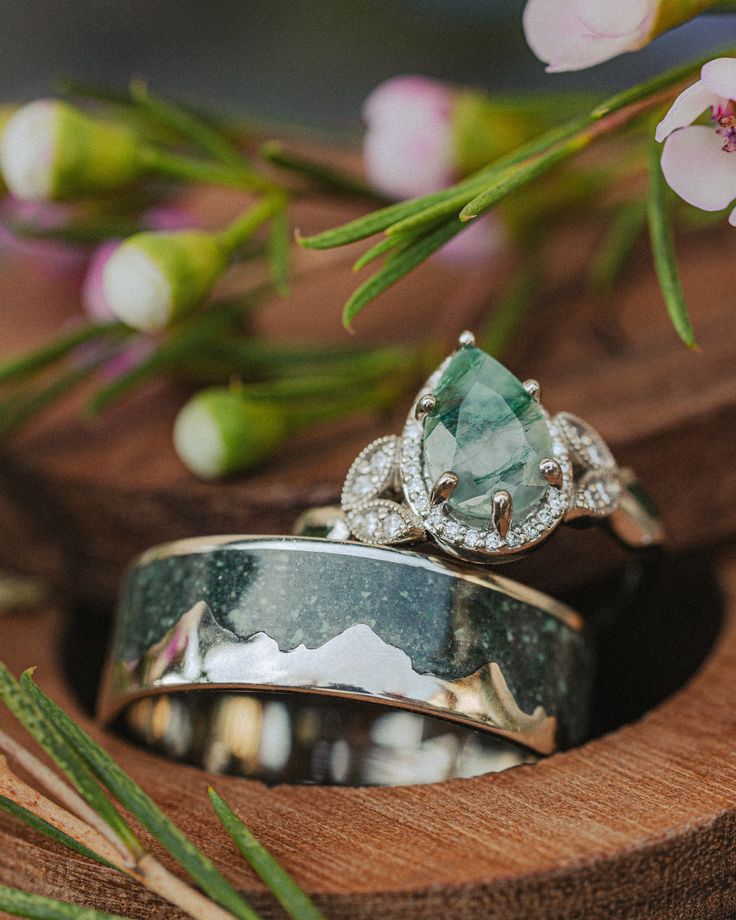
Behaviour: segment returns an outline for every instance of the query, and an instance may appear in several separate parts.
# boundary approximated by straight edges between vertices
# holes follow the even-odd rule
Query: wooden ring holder
[[[735,852],[736,826],[736,561],[724,555],[719,566],[727,598],[722,630],[706,661],[690,682],[639,720],[531,768],[434,786],[384,789],[276,787],[223,777],[214,781],[254,830],[315,897],[330,917],[416,920],[550,917],[714,917],[736,912]],[[649,269],[630,279],[612,304],[592,304],[572,276],[569,262],[586,258],[591,240],[572,230],[549,245],[556,292],[507,357],[512,370],[543,380],[545,402],[587,417],[608,439],[621,462],[635,466],[662,506],[676,550],[723,541],[736,531],[736,467],[733,462],[736,421],[736,350],[731,303],[711,265],[733,261],[729,231],[700,238],[683,253],[683,271],[703,353],[692,357],[673,337]],[[15,439],[0,464],[0,563],[43,574],[77,604],[110,603],[122,567],[134,553],[153,543],[207,532],[282,532],[305,505],[333,501],[348,462],[373,435],[397,429],[397,419],[356,420],[304,435],[260,474],[225,485],[196,484],[178,464],[169,446],[171,417],[181,395],[159,393],[154,408],[151,392],[139,395],[91,433],[83,429],[68,405]],[[9,818],[0,817],[0,881],[141,918],[172,917],[169,908],[116,874],[67,855]],[[206,804],[207,774],[172,764],[92,728],[118,759],[269,917],[282,916],[221,834]],[[408,337],[446,305],[442,321],[448,336],[475,322],[495,282],[485,277],[469,281],[435,263],[367,313],[362,329],[371,338]],[[15,670],[37,664],[39,681],[74,715],[91,724],[66,679],[59,652],[63,618],[58,609],[0,617],[0,656]],[[69,313],[62,291],[11,266],[4,269],[0,333],[20,346],[42,338]],[[353,284],[343,259],[322,255],[324,271],[298,289],[299,312],[279,303],[264,314],[264,329],[336,336],[338,306]],[[345,216],[324,202],[297,221],[304,231],[331,225]],[[35,296],[55,304],[44,322],[29,330],[24,305]]]

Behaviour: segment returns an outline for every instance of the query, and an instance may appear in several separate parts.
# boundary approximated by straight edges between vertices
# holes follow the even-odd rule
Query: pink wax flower
[[[523,27],[528,44],[536,56],[547,64],[547,72],[574,71],[593,66],[625,52],[639,49],[650,40],[661,0],[528,0],[523,15]]]
[[[63,225],[69,220],[69,210],[67,206],[49,202],[26,202],[7,195],[0,206],[0,251],[6,251],[27,260],[38,272],[53,277],[77,276],[83,269],[87,254],[83,247],[57,240],[20,236],[12,232],[12,224],[28,224],[43,230],[50,230]]]
[[[398,76],[390,79],[379,85],[368,97],[363,107],[363,117],[367,127],[363,145],[364,164],[369,181],[376,189],[392,198],[401,199],[424,196],[445,188],[461,178],[456,146],[455,127],[453,120],[457,91],[442,82],[419,76]],[[488,214],[467,227],[437,252],[439,257],[458,264],[483,261],[494,255],[502,248],[505,237],[500,219],[494,214]]]
[[[661,162],[663,174],[670,187],[688,203],[708,212],[726,209],[736,198],[736,58],[719,58],[705,64],[701,70],[701,79],[683,91],[677,98],[656,130],[656,139],[664,144]],[[710,125],[692,123],[707,110],[710,115]],[[736,208],[730,212],[729,223],[736,227]]]
[[[90,318],[99,321],[108,321],[116,318],[105,294],[103,281],[105,267],[111,257],[123,241],[111,238],[97,247],[90,258],[82,289],[82,300],[85,311]],[[198,223],[194,216],[183,208],[172,206],[161,206],[151,208],[144,213],[141,220],[142,230],[169,231],[197,228]]]
[[[453,140],[452,115],[454,91],[443,83],[420,76],[402,76],[392,78],[381,84],[369,95],[363,107],[363,117],[367,126],[363,147],[365,169],[369,180],[376,189],[392,198],[401,199],[427,195],[451,184],[455,179],[457,168]]]

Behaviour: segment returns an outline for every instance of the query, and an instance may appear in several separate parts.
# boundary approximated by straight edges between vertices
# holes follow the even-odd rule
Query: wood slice
[[[677,340],[668,321],[645,246],[639,254],[640,267],[625,277],[611,302],[594,301],[585,291],[579,278],[596,237],[592,230],[569,228],[550,242],[546,258],[549,294],[536,314],[529,320],[506,358],[519,377],[540,379],[546,405],[553,410],[566,408],[590,420],[610,441],[621,463],[634,466],[663,509],[673,545],[680,549],[724,540],[736,531],[736,341],[732,300],[724,294],[723,275],[712,266],[731,264],[734,238],[729,228],[689,239],[681,257],[683,273],[702,351],[692,354]],[[173,416],[187,394],[163,386],[139,393],[93,428],[82,425],[72,402],[52,412],[5,447],[0,462],[0,563],[46,576],[80,600],[110,603],[123,568],[132,556],[152,544],[199,534],[288,532],[297,514],[307,506],[335,502],[348,464],[370,438],[399,429],[406,405],[389,418],[358,417],[301,434],[262,470],[228,483],[212,485],[195,481],[176,459],[170,443]],[[435,259],[367,309],[358,322],[359,337],[367,341],[409,340],[430,332],[449,343],[464,326],[476,326],[509,268],[502,261],[490,267],[460,268]],[[284,336],[340,340],[340,307],[357,282],[348,265],[361,245],[335,252],[299,252],[296,268],[302,276],[289,300],[276,300],[262,311],[259,322],[264,331]],[[8,352],[47,337],[75,311],[75,290],[11,262],[0,266],[0,341]],[[580,578],[610,555],[602,543],[592,551],[587,537],[569,538],[555,564],[545,569]],[[356,213],[344,204],[319,200],[301,204],[294,221],[306,234],[333,225]],[[206,199],[203,208],[211,218],[237,207],[230,195]]]
[[[467,920],[550,918],[722,918],[736,912],[736,714],[733,706],[736,665],[736,558],[732,555],[719,566],[725,595],[722,629],[705,662],[686,685],[637,720],[569,752],[500,774],[421,787],[356,789],[285,786],[267,788],[256,782],[213,776],[155,757],[96,727],[70,690],[61,662],[85,660],[88,622],[68,635],[57,610],[0,618],[1,655],[15,671],[37,663],[39,682],[85,725],[203,848],[268,918],[283,917],[218,829],[206,802],[207,785],[212,781],[333,920],[435,920],[439,917]],[[680,561],[667,574],[671,595],[658,588],[661,609],[652,619],[641,609],[609,644],[613,652],[603,670],[609,697],[620,701],[633,691],[639,699],[665,674],[671,675],[677,652],[696,644],[706,621],[718,616],[716,596],[688,561]],[[117,874],[61,851],[9,817],[0,815],[0,882],[150,920],[179,915]],[[3,711],[2,728],[21,734]],[[65,653],[72,641],[76,655]]]
[[[718,603],[702,570],[675,561],[657,592],[661,608],[654,619],[636,610],[605,643],[599,687],[597,732],[612,730],[576,750],[496,776],[423,787],[391,789],[267,788],[257,783],[219,777],[216,784],[332,918],[484,918],[723,917],[735,911],[736,723],[732,704],[736,654],[736,560],[721,565],[728,598],[723,629],[703,667],[678,691],[710,649],[718,624]],[[542,380],[546,405],[587,416],[611,442],[621,462],[635,466],[664,510],[674,547],[681,550],[723,541],[736,532],[736,351],[732,305],[713,266],[731,264],[733,236],[727,229],[687,244],[681,264],[703,352],[692,355],[673,337],[646,254],[610,304],[591,301],[576,279],[592,243],[591,233],[569,231],[549,244],[550,296],[507,356],[514,372]],[[167,388],[141,393],[90,431],[79,422],[72,405],[61,407],[6,446],[0,465],[0,562],[47,576],[79,601],[112,601],[121,569],[133,554],[156,542],[208,532],[284,532],[304,506],[334,501],[352,456],[374,435],[398,429],[403,411],[391,419],[359,418],[303,434],[262,471],[224,485],[199,484],[179,465],[170,446],[171,420],[184,395]],[[506,268],[469,273],[434,262],[388,295],[358,323],[366,341],[407,340],[430,327],[449,341],[464,326],[473,326],[497,288]],[[8,818],[0,817],[0,881],[151,920],[177,914],[120,877],[66,856]],[[92,699],[98,671],[90,636],[105,624],[83,619],[70,635],[69,618],[51,611],[0,618],[0,655],[15,670],[36,663],[41,683],[77,717],[92,724],[79,699]],[[209,775],[166,762],[93,727],[114,754],[270,917],[282,916],[219,832],[204,802]],[[347,267],[352,253],[302,254],[299,264],[320,267],[301,281],[290,301],[272,303],[260,322],[272,334],[339,339],[339,306],[356,282]],[[74,290],[10,264],[1,267],[0,337],[8,351],[41,340],[74,313]],[[591,561],[610,558],[585,533],[569,537],[567,558],[539,553],[567,585],[590,574]],[[348,216],[339,205],[319,201],[306,207],[298,220],[303,233],[318,230]]]

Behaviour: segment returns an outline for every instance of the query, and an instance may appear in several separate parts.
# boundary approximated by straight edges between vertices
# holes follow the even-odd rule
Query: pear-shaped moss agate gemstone
[[[521,521],[538,505],[545,495],[548,485],[539,469],[540,460],[553,455],[551,438],[545,418],[538,404],[527,392],[520,381],[495,359],[476,347],[463,347],[453,355],[434,390],[437,401],[435,409],[425,422],[423,447],[426,480],[432,484],[443,472],[450,471],[458,475],[458,483],[447,503],[451,511],[459,517],[477,523],[480,518],[487,526],[492,517],[492,501],[495,491],[504,490],[511,495],[514,521]]]

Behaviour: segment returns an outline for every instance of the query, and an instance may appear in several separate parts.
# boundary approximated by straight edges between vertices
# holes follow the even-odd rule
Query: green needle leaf
[[[392,236],[380,239],[377,243],[364,252],[353,264],[353,271],[357,272],[367,265],[384,255],[395,249],[400,249],[414,238],[410,235],[406,239],[398,237]]]
[[[609,295],[622,269],[646,223],[647,217],[645,204],[638,200],[621,206],[616,213],[609,230],[591,263],[589,273],[590,286],[595,294],[602,295]]]
[[[394,223],[385,231],[388,236],[394,236],[414,232],[423,227],[436,222],[444,222],[448,217],[456,215],[468,201],[468,189],[463,189],[454,195],[449,197],[445,200],[425,208],[421,211]]]
[[[17,917],[30,918],[34,920],[130,920],[122,916],[79,906],[70,903],[52,899],[17,889],[0,886],[0,910]]]
[[[256,306],[271,287],[264,285],[244,295],[213,304],[201,313],[193,316],[171,331],[170,337],[159,346],[155,351],[132,368],[98,390],[86,404],[85,412],[93,418],[144,380],[183,364],[187,357],[196,354],[220,333],[233,326],[244,315]]]
[[[91,323],[76,329],[33,351],[20,356],[6,359],[0,363],[0,383],[23,378],[45,368],[59,360],[81,345],[94,339],[109,336],[116,338],[122,338],[131,333],[121,322]]]
[[[268,247],[267,251],[271,275],[276,291],[283,296],[287,295],[289,291],[290,266],[289,262],[291,238],[288,216],[286,210],[281,210],[272,219],[268,241]]]
[[[324,916],[286,870],[281,866],[238,817],[227,803],[214,789],[210,787],[209,796],[214,810],[223,827],[235,843],[242,855],[274,895],[289,916],[295,920],[325,920]]]
[[[677,264],[672,226],[667,205],[667,188],[661,168],[660,159],[661,148],[655,139],[653,127],[649,150],[649,191],[647,209],[650,239],[656,273],[669,315],[677,333],[684,343],[693,350],[698,350]]]
[[[499,175],[491,185],[466,204],[460,213],[460,219],[466,221],[477,217],[497,204],[513,192],[525,185],[568,157],[585,143],[584,138],[574,138],[566,143]]]
[[[86,366],[80,367],[59,375],[47,386],[37,387],[29,392],[20,394],[0,409],[0,438],[4,437],[24,423],[33,416],[73,390],[94,373],[102,362],[99,360]]]
[[[533,307],[538,287],[540,268],[537,258],[532,256],[514,277],[504,292],[479,337],[479,345],[483,350],[496,357],[502,355],[512,338],[522,320]]]
[[[453,187],[426,197],[393,204],[341,226],[310,237],[299,237],[300,245],[314,249],[328,249],[352,243],[379,233],[401,220],[424,210],[429,206],[445,201],[457,193],[457,188]]]
[[[363,182],[353,176],[339,171],[303,156],[286,151],[280,141],[274,140],[265,143],[261,149],[261,155],[269,162],[282,168],[290,170],[318,183],[324,190],[350,194],[356,196],[374,199],[380,202],[386,200],[379,193]]]
[[[453,218],[418,239],[406,248],[394,254],[380,270],[360,286],[351,296],[345,305],[343,313],[343,322],[346,328],[350,328],[354,319],[366,305],[423,262],[464,228],[457,218]]]
[[[61,845],[106,867],[120,871],[118,868],[86,846],[27,809],[8,798],[0,794],[0,808]]]
[[[137,855],[143,853],[143,848],[127,823],[104,793],[75,749],[60,734],[53,720],[47,721],[43,713],[26,691],[13,677],[2,662],[0,662],[0,698],[16,718],[65,775],[89,805],[118,836],[132,854]],[[26,682],[34,686],[28,675]]]
[[[187,110],[171,101],[152,95],[143,81],[136,80],[131,83],[130,90],[131,100],[155,122],[197,145],[203,150],[226,164],[236,167],[244,166],[245,158],[233,143],[228,136],[191,110]]]
[[[158,806],[115,762],[101,747],[34,683],[28,671],[21,676],[20,686],[49,722],[55,726],[68,744],[79,754],[99,780],[120,803],[148,830],[210,898],[242,920],[259,920],[259,916],[226,880],[215,866],[163,812]]]

